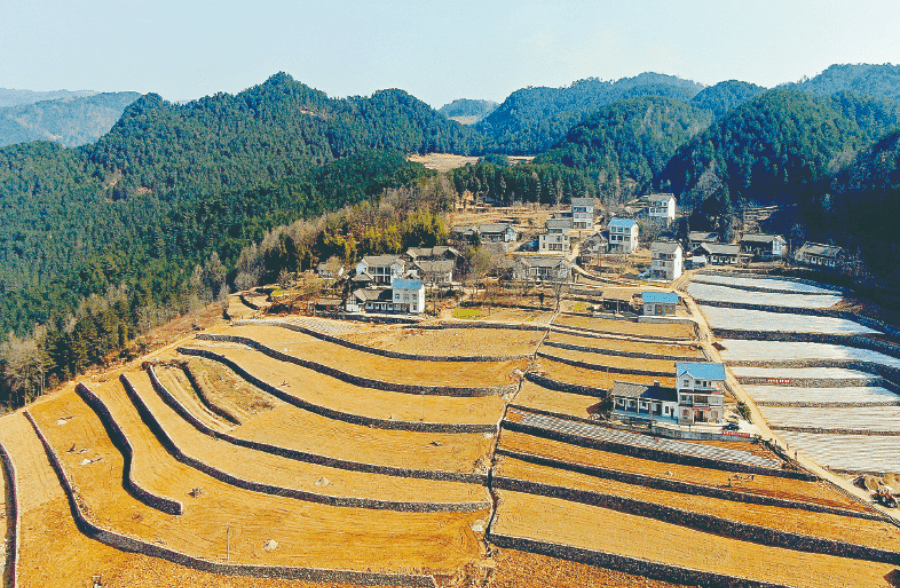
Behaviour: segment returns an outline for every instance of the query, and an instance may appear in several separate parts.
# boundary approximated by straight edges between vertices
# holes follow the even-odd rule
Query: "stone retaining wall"
[[[424,319],[400,316],[371,315],[360,313],[332,312],[326,312],[318,311],[315,316],[341,320],[362,322],[378,324],[402,324],[407,325],[416,323]]]
[[[181,368],[198,397],[204,406],[206,408],[214,414],[224,419],[230,423],[238,426],[243,424],[235,414],[211,401],[204,387],[190,368],[185,361],[185,365]]]
[[[184,453],[152,413],[124,374],[119,378],[142,418],[163,446],[180,462],[185,464],[225,483],[246,490],[332,506],[406,512],[473,512],[490,508],[490,504],[485,502],[471,503],[435,503],[388,501],[363,498],[331,496],[296,489],[270,485],[241,478],[218,469]]]
[[[607,390],[603,389],[579,385],[556,380],[528,371],[525,375],[525,379],[548,389],[563,392],[604,399],[607,395]]]
[[[490,542],[499,547],[543,555],[574,562],[614,570],[658,580],[688,586],[701,586],[705,588],[790,588],[784,585],[762,582],[703,571],[610,553],[500,534],[490,531],[489,538]]]
[[[406,327],[415,329],[430,330],[461,329],[490,329],[507,330],[530,331],[549,331],[550,325],[536,325],[518,324],[498,323],[470,321],[472,322],[447,322],[439,324],[420,325],[413,327]]]
[[[697,338],[676,338],[647,335],[635,335],[624,333],[619,333],[566,325],[552,324],[550,330],[561,332],[571,331],[569,334],[588,335],[599,335],[603,338],[611,336],[622,339],[640,342],[686,342],[693,341]]]
[[[16,468],[5,447],[0,444],[0,461],[2,461],[3,473],[6,479],[7,493],[7,510],[6,514],[7,520],[7,533],[5,579],[5,585],[11,588],[16,588],[18,583],[19,546],[21,539],[21,518],[19,510],[18,493],[18,482]]]
[[[404,430],[426,432],[459,433],[498,433],[498,426],[491,424],[466,424],[389,420],[348,413],[313,404],[287,393],[272,385],[252,375],[237,363],[212,351],[204,349],[178,348],[177,352],[184,355],[202,357],[221,363],[231,369],[238,375],[253,385],[283,401],[302,409],[325,417],[350,423],[384,429]]]
[[[496,395],[501,395],[515,391],[518,386],[514,385],[491,387],[461,387],[439,386],[413,385],[401,384],[357,376],[322,364],[282,353],[252,339],[230,335],[199,334],[195,339],[218,342],[228,342],[246,345],[274,359],[299,366],[363,388],[369,388],[418,395],[433,395],[459,397],[480,397]]]
[[[243,320],[233,323],[238,326],[245,325],[255,325],[274,326],[305,334],[327,342],[363,352],[395,359],[441,362],[498,362],[527,359],[532,355],[500,356],[445,356],[423,355],[397,352],[364,345],[315,331],[298,325],[276,321],[249,321]]]
[[[697,456],[683,454],[675,452],[648,448],[585,437],[522,424],[505,419],[503,426],[507,429],[583,447],[601,450],[639,458],[663,462],[743,473],[773,476],[809,481],[817,479],[809,474],[799,472],[767,468]]]
[[[773,401],[755,402],[756,405],[762,407],[779,407],[802,408],[826,408],[830,409],[841,408],[872,407],[883,407],[900,406],[900,400],[895,401],[871,402],[861,402],[857,403],[851,402],[795,402]]]
[[[769,293],[776,294],[799,294],[813,296],[831,296],[842,295],[843,293],[839,291],[834,291],[826,293],[812,292],[789,292],[782,289],[750,286],[743,284],[728,284],[710,280],[704,280],[703,277],[710,274],[696,274],[690,281],[696,283],[724,287],[751,292]],[[739,276],[746,278],[775,279],[751,274]],[[820,284],[811,283],[808,285],[816,285],[821,287]]]
[[[183,515],[184,508],[181,502],[157,495],[141,487],[133,478],[134,456],[134,449],[127,437],[118,425],[105,403],[83,384],[79,383],[76,387],[76,392],[82,399],[99,417],[112,442],[119,450],[124,458],[123,485],[128,492],[138,500],[153,508],[172,515]]]
[[[733,360],[726,362],[729,366],[775,368],[827,368],[831,367],[849,369],[874,373],[886,380],[891,378],[900,381],[900,369],[878,363],[860,360],[846,359],[815,359],[768,360]]]
[[[823,428],[817,427],[803,427],[781,426],[772,425],[770,429],[774,430],[803,433],[822,434],[847,435],[872,436],[900,436],[900,430],[891,431],[887,431],[864,429]]]
[[[647,370],[632,369],[594,364],[559,357],[538,351],[536,356],[564,364],[589,370],[619,374],[639,375],[657,377],[662,377],[675,378],[675,373],[674,364],[672,372],[662,372]]]
[[[842,287],[825,284],[813,280],[791,276],[773,275],[756,272],[738,272],[723,270],[714,270],[709,269],[698,272],[695,276],[700,277],[706,275],[717,275],[725,277],[760,278],[777,280],[808,285],[834,291],[840,294],[849,294],[853,292]]]
[[[695,362],[700,359],[696,357],[674,356],[632,351],[624,351],[582,346],[566,343],[548,341],[543,344],[545,346],[583,352],[594,353],[604,355],[644,359],[667,360],[676,361]]]
[[[872,378],[838,379],[808,379],[788,378],[789,382],[785,383],[779,382],[768,382],[769,378],[757,377],[749,377],[743,376],[737,378],[738,382],[743,386],[774,386],[808,388],[828,388],[851,387],[868,387],[877,386],[886,387],[887,381],[879,377]]]
[[[487,485],[487,474],[462,473],[433,470],[424,470],[376,465],[339,459],[240,438],[213,429],[207,426],[198,419],[161,383],[152,366],[148,366],[148,373],[154,388],[163,401],[179,414],[182,418],[203,434],[232,444],[294,460],[338,469],[400,477],[471,483]]]
[[[406,574],[396,574],[330,569],[221,563],[206,560],[155,544],[149,543],[104,529],[88,519],[80,507],[72,485],[53,449],[30,414],[26,410],[25,415],[31,423],[38,437],[66,495],[76,525],[83,534],[106,545],[122,551],[163,559],[193,569],[224,575],[295,580],[387,586],[409,586],[415,588],[437,588],[434,579],[430,576]]]
[[[820,505],[816,503],[782,499],[714,486],[709,486],[638,474],[612,469],[553,459],[545,457],[511,451],[499,447],[495,453],[536,464],[579,473],[605,479],[667,491],[708,497],[738,502],[823,513],[862,519],[884,521],[890,518],[874,512],[862,512]]]
[[[244,292],[239,295],[241,302],[250,308],[257,311],[261,311],[262,309],[260,306],[248,300]]]
[[[706,532],[763,545],[814,553],[892,564],[900,564],[900,553],[872,547],[784,531],[726,519],[711,515],[620,496],[586,491],[565,487],[498,476],[493,476],[492,487],[499,489],[551,497],[653,519]]]

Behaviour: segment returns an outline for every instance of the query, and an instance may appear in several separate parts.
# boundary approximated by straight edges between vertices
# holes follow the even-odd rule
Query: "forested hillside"
[[[120,118],[126,107],[140,97],[140,94],[131,92],[97,94],[86,97],[70,97],[5,108],[0,108],[0,146],[43,140],[57,142],[69,148],[94,142],[109,131]]]
[[[715,118],[719,118],[731,110],[753,99],[767,91],[764,87],[742,81],[730,80],[703,89],[691,99],[690,104],[697,108],[711,112]]]
[[[55,100],[72,97],[85,97],[94,95],[98,92],[88,90],[74,91],[61,90],[55,91],[36,91],[17,89],[0,88],[0,108],[31,104],[41,101]]]
[[[584,120],[602,107],[617,101],[645,96],[663,96],[687,102],[704,87],[694,82],[667,75],[646,73],[632,78],[626,78],[616,81],[602,81],[598,79],[581,80],[566,88],[527,88],[514,92],[493,112],[473,127],[494,139],[499,149],[509,154],[531,154],[544,152],[564,137],[570,128]]]
[[[844,91],[850,91],[863,95],[900,100],[900,66],[888,64],[881,65],[867,64],[843,65],[833,65],[815,77],[794,83],[783,84],[783,87],[794,89],[819,95],[829,95]]]
[[[473,124],[486,116],[498,107],[498,103],[488,100],[464,99],[458,99],[441,107],[438,111],[446,117],[464,124]]]

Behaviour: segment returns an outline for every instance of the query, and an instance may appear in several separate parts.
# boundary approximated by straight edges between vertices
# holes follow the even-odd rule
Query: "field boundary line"
[[[77,394],[90,409],[97,415],[113,444],[123,454],[123,487],[137,499],[148,506],[171,515],[183,515],[184,507],[182,503],[176,500],[157,495],[141,487],[133,477],[135,454],[133,446],[112,415],[105,403],[98,397],[83,383],[78,383],[75,388]]]
[[[305,580],[321,582],[344,582],[363,585],[396,586],[408,586],[414,588],[436,588],[433,576],[397,574],[315,568],[219,563],[188,555],[181,552],[120,534],[103,528],[88,519],[78,503],[73,486],[55,452],[38,425],[28,411],[23,412],[30,422],[61,485],[66,496],[75,522],[80,531],[90,538],[119,550],[162,559],[187,567],[222,575]]]
[[[537,352],[537,356],[546,359],[575,367],[596,371],[616,373],[630,375],[638,375],[675,378],[675,366],[673,361],[673,368],[672,372],[663,372],[648,370],[643,370],[617,367],[598,364],[593,364],[556,356],[541,352]]]
[[[552,341],[548,341],[543,344],[550,347],[582,352],[621,357],[641,359],[648,359],[665,360],[689,362],[695,362],[700,359],[695,356],[678,356],[659,354],[635,352],[608,349],[604,348],[590,347]]]
[[[311,403],[291,394],[287,393],[251,374],[237,363],[210,350],[180,347],[175,351],[184,355],[201,357],[222,363],[248,382],[281,400],[302,409],[325,417],[350,423],[392,430],[405,430],[425,432],[462,433],[483,433],[488,432],[496,434],[498,430],[495,424],[463,424],[389,420],[344,412]]]
[[[449,472],[438,470],[423,470],[371,464],[334,458],[312,453],[245,439],[212,429],[195,417],[161,382],[152,365],[148,365],[147,371],[153,386],[159,397],[187,422],[201,433],[234,445],[302,462],[351,471],[401,477],[472,483],[487,485],[487,478],[486,474]]]
[[[18,480],[15,465],[5,447],[0,443],[0,461],[2,461],[3,473],[6,478],[8,488],[7,493],[7,504],[8,510],[7,533],[9,542],[7,546],[7,560],[5,570],[4,584],[9,588],[17,588],[18,582],[19,550],[21,538],[21,519],[18,498]]]

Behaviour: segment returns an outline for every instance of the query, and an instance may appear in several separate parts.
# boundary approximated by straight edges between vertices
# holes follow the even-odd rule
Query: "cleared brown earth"
[[[497,357],[527,355],[533,354],[544,334],[537,331],[526,331],[483,329],[454,329],[432,330],[408,328],[392,328],[380,330],[356,333],[343,336],[346,340],[376,348],[405,353],[438,356],[493,356]]]
[[[864,507],[854,500],[836,491],[825,482],[808,482],[764,475],[755,475],[753,481],[735,482],[729,486],[730,472],[656,461],[587,448],[512,431],[504,430],[501,435],[499,446],[510,451],[546,457],[567,462],[599,467],[712,487],[727,488],[737,491],[817,504],[850,510],[865,511]]]
[[[524,381],[519,393],[514,400],[514,404],[550,412],[584,418],[590,418],[592,410],[603,401],[599,398],[551,390],[529,381]]]
[[[379,429],[335,420],[312,413],[275,399],[241,379],[228,368],[210,360],[199,360],[208,368],[222,376],[221,380],[213,380],[211,392],[216,396],[225,396],[232,391],[229,383],[234,380],[253,397],[263,395],[272,398],[277,407],[248,417],[242,425],[233,428],[227,433],[240,438],[344,460],[396,467],[454,472],[471,472],[489,462],[494,436],[480,433],[442,433]]]
[[[658,372],[675,374],[675,362],[671,360],[645,359],[605,355],[550,347],[545,347],[540,351],[552,356],[597,366],[631,370],[654,371]]]
[[[496,307],[489,310],[489,305],[485,305],[484,310],[486,322],[496,322],[510,324],[548,325],[555,313],[550,310],[537,310],[510,308],[504,308]]]
[[[185,504],[185,514],[175,517],[144,506],[122,490],[122,457],[111,443],[97,417],[73,394],[68,392],[34,406],[34,415],[61,459],[88,512],[101,526],[151,542],[162,541],[165,546],[202,558],[221,559],[225,547],[226,529],[230,529],[231,562],[241,563],[384,571],[439,569],[453,569],[475,558],[481,549],[476,535],[469,528],[475,519],[486,517],[488,513],[403,513],[328,506],[245,491],[233,487],[173,460],[157,442],[135,412],[129,417],[121,404],[116,404],[116,417],[135,447],[137,457],[134,473],[144,487],[158,494],[180,500]],[[70,445],[90,447],[86,454],[68,453]],[[280,545],[273,551],[266,551],[263,545],[272,538]],[[102,461],[80,467],[82,459],[102,457]],[[55,424],[61,417],[74,416],[62,426]],[[198,488],[203,491],[195,497],[188,492]]]
[[[864,586],[889,587],[894,585],[892,580],[895,566],[769,547],[719,536],[651,519],[557,499],[506,491],[499,491],[501,501],[493,532],[589,549],[694,569],[805,588]]]
[[[744,503],[721,499],[660,490],[530,463],[504,456],[495,475],[629,498],[700,513],[709,514],[728,520],[806,535],[842,541],[889,550],[896,549],[900,535],[900,529],[890,523],[794,509]]]
[[[610,372],[607,377],[607,372],[577,367],[555,361],[541,356],[535,364],[535,371],[542,372],[548,377],[562,382],[604,389],[612,386],[615,381],[633,382],[647,384],[652,384],[658,380],[662,386],[675,387],[675,377],[635,375]]]
[[[496,362],[480,362],[472,365],[461,362],[441,362],[410,360],[398,360],[354,350],[319,340],[279,327],[254,326],[235,327],[227,330],[225,334],[249,338],[279,351],[322,364],[358,376],[395,383],[435,386],[474,387],[505,386],[514,383],[513,370],[524,370],[527,365],[527,360]]]
[[[234,476],[276,486],[338,497],[370,498],[380,500],[410,502],[475,502],[488,500],[487,490],[478,485],[361,473],[302,462],[229,444],[200,433],[185,421],[161,399],[153,389],[148,376],[142,373],[128,374],[128,378],[157,420],[161,422],[178,447],[189,456]],[[128,399],[122,397],[120,388],[111,386],[95,392],[110,404],[116,402],[118,408],[125,409]]]
[[[626,320],[560,315],[553,323],[557,325],[588,329],[602,332],[626,335],[660,337],[674,339],[694,339],[694,331],[691,325],[655,323],[642,323]]]
[[[247,382],[221,363],[201,358],[192,358],[185,363],[185,371],[194,378],[206,400],[210,405],[243,423],[280,405],[281,401]]]
[[[321,584],[304,582],[216,575],[184,567],[159,559],[120,551],[84,536],[75,525],[66,497],[31,426],[20,411],[0,419],[0,441],[10,454],[17,470],[22,534],[20,538],[19,585],[25,587],[83,588],[92,585],[92,576],[101,575],[103,585],[115,588],[182,588],[186,586],[201,588],[320,588]]]
[[[233,424],[213,412],[203,404],[194,390],[184,371],[179,367],[156,366],[155,371],[161,382],[180,403],[205,425],[217,431],[223,432],[232,428]]]
[[[674,345],[658,343],[630,341],[621,339],[580,336],[553,331],[548,336],[548,341],[568,344],[591,348],[672,356],[677,357],[694,357],[700,359],[704,357],[702,351],[687,345]]]
[[[292,395],[316,405],[353,414],[388,420],[417,421],[443,423],[496,424],[504,412],[505,402],[500,396],[472,398],[406,394],[358,387],[298,366],[273,359],[261,353],[242,346],[215,344],[198,340],[192,343],[192,347],[209,349],[236,362],[254,376]]]
[[[589,565],[572,562],[546,556],[507,549],[497,549],[494,558],[497,567],[490,576],[492,588],[546,588],[550,586],[557,588],[610,588],[615,587],[626,588],[674,588],[679,585]]]

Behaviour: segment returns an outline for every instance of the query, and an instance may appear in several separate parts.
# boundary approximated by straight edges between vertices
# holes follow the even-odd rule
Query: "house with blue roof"
[[[676,362],[676,389],[678,400],[678,423],[684,425],[692,425],[696,423],[721,424],[724,418],[724,384],[726,377],[724,363]]]
[[[641,294],[644,316],[675,316],[677,307],[679,300],[678,294],[673,292],[660,292],[648,291]]]
[[[633,219],[616,217],[611,220],[609,224],[609,247],[611,252],[629,254],[637,250],[638,246],[639,228],[637,221]]]
[[[420,280],[415,280],[395,278],[391,287],[392,293],[393,311],[411,314],[420,314],[424,312],[425,308],[425,290],[424,283]]]

